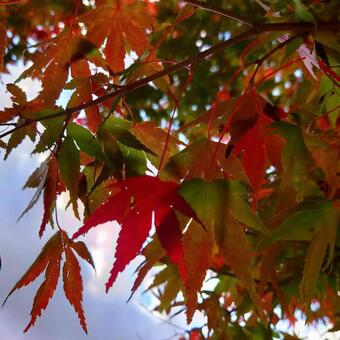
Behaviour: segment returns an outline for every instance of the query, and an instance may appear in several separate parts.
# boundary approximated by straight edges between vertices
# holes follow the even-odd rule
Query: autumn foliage
[[[133,295],[151,269],[159,268],[149,289],[154,291],[160,301],[156,311],[170,315],[184,312],[189,325],[197,310],[206,316],[207,323],[188,332],[189,339],[270,338],[286,334],[275,329],[275,324],[282,318],[294,325],[296,311],[301,311],[309,322],[323,320],[337,330],[340,323],[339,283],[340,278],[339,183],[339,37],[340,23],[336,17],[337,1],[258,1],[134,0],[58,1],[0,1],[0,55],[2,72],[6,73],[9,65],[22,61],[26,68],[15,82],[6,85],[12,104],[0,112],[0,149],[5,161],[26,138],[34,143],[32,154],[44,154],[46,158],[27,180],[24,187],[36,190],[22,217],[42,198],[44,208],[41,225],[31,227],[42,239],[51,236],[34,262],[7,296],[28,285],[44,273],[44,279],[34,298],[30,320],[24,331],[32,327],[52,298],[60,277],[67,300],[74,308],[84,332],[88,332],[82,304],[83,292],[80,259],[96,267],[86,245],[86,236],[106,222],[118,222],[121,227],[115,251],[115,259],[106,284],[106,292],[111,288],[119,274],[140,254],[143,258],[131,290]],[[65,230],[56,215],[58,200],[62,193],[68,193],[69,203],[67,207],[80,222],[72,230]],[[40,80],[41,90],[30,100],[21,87],[21,81],[28,78]],[[216,285],[205,285],[213,278]]]

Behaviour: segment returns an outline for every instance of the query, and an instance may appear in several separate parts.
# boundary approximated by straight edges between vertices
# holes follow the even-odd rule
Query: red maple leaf
[[[267,136],[269,132],[271,123],[276,120],[279,120],[285,116],[284,111],[280,108],[267,103],[264,99],[253,90],[248,91],[250,92],[244,94],[235,105],[230,117],[230,133],[231,137],[227,150],[230,152],[235,145],[235,153],[238,155],[242,153],[242,163],[251,185],[254,191],[255,196],[262,186],[266,163],[267,158],[265,145],[267,141]]]
[[[121,224],[121,230],[118,238],[116,252],[116,260],[110,274],[110,276],[106,284],[106,291],[108,291],[115,281],[118,273],[122,272],[129,263],[137,256],[148,236],[153,223],[153,216],[157,234],[161,244],[166,251],[172,262],[177,265],[181,274],[183,280],[185,280],[185,273],[183,265],[183,255],[182,236],[175,210],[201,223],[195,213],[185,200],[178,194],[178,184],[170,181],[161,181],[158,177],[144,176],[132,177],[113,185],[119,189],[119,192],[113,195],[88,218],[85,223],[73,236],[73,239],[87,232],[92,228],[98,225],[106,222],[115,220]]]

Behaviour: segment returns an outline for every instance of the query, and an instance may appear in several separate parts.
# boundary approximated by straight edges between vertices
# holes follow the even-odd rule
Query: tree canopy
[[[96,267],[86,245],[86,234],[103,223],[117,221],[121,227],[115,251],[115,260],[106,284],[107,292],[117,277],[136,256],[142,255],[144,262],[138,267],[132,295],[152,268],[158,269],[150,288],[160,301],[155,311],[171,315],[184,312],[189,325],[196,310],[206,316],[206,323],[190,332],[190,339],[256,339],[289,338],[288,333],[276,330],[274,325],[283,318],[294,325],[297,310],[304,314],[308,323],[323,321],[337,330],[340,324],[340,236],[338,232],[340,203],[339,160],[339,82],[340,23],[338,15],[339,1],[299,0],[230,0],[226,1],[170,0],[57,0],[0,0],[0,56],[2,73],[7,73],[9,65],[24,62],[25,70],[15,82],[6,85],[12,104],[0,112],[0,151],[6,160],[26,138],[34,143],[32,154],[42,154],[46,158],[27,180],[23,187],[36,190],[23,215],[42,198],[44,207],[40,226],[30,226],[46,243],[32,265],[14,286],[9,295],[29,284],[44,273],[45,277],[34,298],[30,320],[24,331],[32,327],[52,298],[61,276],[66,297],[77,313],[82,328],[88,332],[82,304],[83,288],[79,259]],[[56,215],[59,196],[65,192],[69,194],[68,208],[80,222],[72,230],[65,230]],[[41,89],[34,99],[29,99],[21,87],[21,81],[27,78],[40,80]],[[60,104],[66,93],[71,93],[65,107]],[[47,239],[47,228],[54,230]],[[212,278],[216,284],[206,285]]]

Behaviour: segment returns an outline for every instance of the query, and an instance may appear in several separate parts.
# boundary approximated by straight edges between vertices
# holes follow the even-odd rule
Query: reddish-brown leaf
[[[51,210],[55,201],[56,197],[57,190],[58,172],[58,168],[56,159],[53,155],[49,161],[47,177],[45,182],[44,189],[45,187],[44,194],[44,210],[43,219],[39,231],[39,237],[43,237],[42,236],[45,230],[46,226],[50,219],[51,215]]]
[[[3,304],[3,306],[14,291],[26,286],[32,282],[41,275],[41,274],[46,268],[54,253],[58,247],[60,240],[60,233],[58,232],[52,236],[43,248],[41,252],[34,262],[29,268],[19,281],[15,284],[6,298]]]
[[[197,178],[222,178],[229,177],[243,180],[243,181],[247,182],[247,177],[244,172],[241,162],[235,155],[230,155],[226,160],[225,155],[226,145],[223,144],[219,146],[215,162],[211,168],[211,163],[212,157],[218,144],[205,138],[201,138],[171,158],[164,168],[161,173],[162,178],[180,181],[184,178],[186,179]]]
[[[200,290],[208,269],[210,267],[213,242],[211,235],[195,221],[191,221],[189,226],[183,237],[183,245],[185,250],[184,257],[184,267],[186,275],[186,279],[184,283],[186,303],[187,308],[186,312],[188,325],[190,323],[197,307],[197,294]]]
[[[151,49],[150,53],[137,68],[132,71],[128,78],[128,83],[133,82],[137,80],[142,77],[146,77],[161,71],[164,69],[161,61],[157,58],[155,53]],[[154,85],[158,87],[161,91],[165,92],[165,93],[169,91],[170,87],[170,81],[169,76],[164,76],[164,77],[157,79],[153,81]]]
[[[84,59],[80,59],[72,63],[71,68],[71,73],[73,78],[77,78],[77,83],[76,90],[73,94],[68,104],[69,107],[73,107],[81,105],[87,102],[89,102],[93,99],[92,95],[94,86],[88,62]],[[97,105],[85,109],[87,124],[90,130],[95,133],[98,129],[101,120],[99,110]]]
[[[14,291],[23,287],[29,284],[37,278],[45,269],[45,279],[37,291],[34,300],[31,312],[31,319],[23,332],[27,332],[31,326],[33,326],[42,312],[47,306],[54,293],[58,283],[62,258],[62,254],[65,253],[65,260],[63,270],[64,293],[66,297],[77,313],[82,327],[86,333],[87,329],[84,313],[82,306],[82,299],[83,287],[80,268],[78,261],[73,251],[74,251],[94,267],[94,264],[91,256],[83,242],[79,242],[75,243],[69,239],[65,232],[59,231],[51,237],[42,250],[40,254],[31,266],[19,281],[14,286],[7,297],[4,303]]]
[[[259,314],[263,317],[263,313],[261,301],[257,292],[256,289],[251,270],[251,257],[249,244],[242,226],[238,221],[230,216],[227,216],[227,226],[224,231],[223,235],[219,241],[220,243],[220,251],[226,262],[230,266],[237,277],[247,289],[252,300]]]
[[[240,154],[242,151],[242,164],[256,195],[262,184],[264,175],[266,161],[265,144],[265,136],[268,130],[268,126],[273,120],[273,118],[278,119],[281,117],[273,116],[273,110],[268,110],[265,105],[269,106],[262,97],[257,94],[253,89],[247,94],[241,97],[240,96],[239,105],[235,104],[233,111],[234,117],[231,116],[231,122],[230,129],[231,139],[230,141],[231,145],[235,145],[235,150],[236,154]]]
[[[70,247],[67,247],[65,252],[66,254],[66,259],[64,263],[63,272],[63,282],[64,292],[66,297],[75,310],[78,315],[80,323],[84,331],[87,333],[87,327],[83,309],[82,304],[83,285],[82,280],[80,268],[78,261],[76,257]]]
[[[115,72],[121,70],[123,70],[125,66],[124,61],[125,56],[124,37],[122,34],[121,24],[118,20],[117,23],[111,27],[111,31],[109,36],[105,47],[105,51],[106,59],[111,68]]]
[[[13,84],[7,84],[6,86],[7,90],[11,93],[11,99],[15,104],[19,105],[23,105],[23,106],[27,104],[27,98],[25,92],[19,87]]]
[[[87,248],[87,247],[84,242],[80,241],[76,242],[74,242],[70,240],[71,246],[76,252],[79,256],[87,262],[95,269],[95,265],[91,254]]]
[[[35,324],[37,318],[40,317],[42,312],[47,306],[54,293],[57,286],[60,272],[60,268],[62,251],[62,235],[58,231],[57,236],[58,242],[55,243],[53,251],[49,259],[45,274],[45,279],[39,288],[35,296],[31,312],[31,319],[30,321],[24,330],[24,332],[27,332],[31,326]]]
[[[44,104],[44,107],[53,107],[55,102],[58,98],[64,86],[68,76],[71,63],[78,60],[87,59],[95,64],[105,68],[105,64],[102,60],[99,52],[97,51],[95,46],[89,42],[66,30],[63,33],[52,39],[46,44],[42,53],[35,55],[34,63],[30,68],[24,71],[20,78],[21,79],[28,77],[36,77],[41,79],[42,85],[42,89],[37,99]],[[95,49],[97,53],[94,52]]]
[[[54,103],[58,98],[65,83],[67,79],[68,73],[68,68],[66,64],[61,64],[59,60],[53,60],[48,66],[44,74],[42,81],[42,89],[41,96],[44,102],[47,107],[53,107]]]
[[[154,122],[148,121],[144,122],[135,124],[132,128],[132,132],[143,145],[160,157],[161,157],[164,151],[165,146],[167,139],[167,132],[157,126]],[[165,155],[165,161],[171,156],[178,150],[178,145],[184,144],[172,136],[170,136],[167,145],[167,149]]]

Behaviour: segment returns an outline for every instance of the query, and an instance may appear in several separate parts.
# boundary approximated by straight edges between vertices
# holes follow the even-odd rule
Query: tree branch
[[[206,50],[199,53],[173,65],[163,70],[124,86],[117,90],[106,94],[96,99],[75,107],[60,111],[41,117],[34,119],[28,119],[22,124],[18,125],[14,128],[4,133],[0,134],[0,138],[3,138],[22,128],[29,126],[32,123],[51,119],[66,115],[67,116],[71,116],[72,114],[87,108],[117,97],[125,95],[139,88],[144,86],[153,81],[178,71],[189,66],[205,60],[208,57],[230,46],[262,33],[269,32],[295,32],[299,33],[308,32],[312,32],[317,30],[326,31],[336,31],[340,30],[340,21],[335,22],[317,22],[316,24],[306,23],[281,23],[257,24],[251,29],[219,43]]]
[[[229,11],[224,9],[218,8],[203,2],[195,0],[180,0],[182,1],[189,4],[200,8],[220,15],[247,25],[251,27],[254,27],[253,23],[244,18],[240,17]]]
[[[22,124],[0,135],[0,139],[10,134],[19,129],[26,127],[32,123],[57,118],[66,115],[72,115],[72,114],[87,108],[117,97],[125,95],[139,88],[144,86],[153,81],[180,70],[191,65],[195,64],[216,53],[221,50],[234,44],[240,42],[258,34],[254,29],[242,33],[228,40],[219,43],[206,50],[201,52],[167,68],[163,70],[124,86],[116,91],[106,94],[96,99],[75,107],[60,111],[41,117],[34,119],[28,119]]]
[[[305,23],[300,22],[298,23],[291,22],[281,23],[257,23],[254,25],[254,29],[259,32],[294,32],[299,33],[319,31],[330,31],[335,32],[340,31],[340,21],[336,21],[332,22],[327,22]]]
[[[270,31],[275,32],[284,31],[305,32],[310,32],[316,30],[321,30],[340,31],[340,22],[337,21],[333,22],[302,23],[261,23],[253,22],[245,18],[238,16],[231,12],[225,9],[220,8],[213,6],[201,1],[195,0],[180,0],[184,2],[200,8],[220,15],[227,18],[232,19],[256,29],[259,32],[266,32]]]

